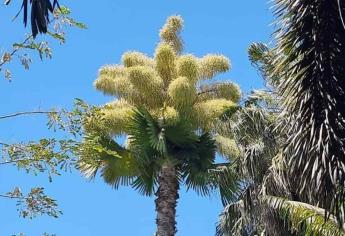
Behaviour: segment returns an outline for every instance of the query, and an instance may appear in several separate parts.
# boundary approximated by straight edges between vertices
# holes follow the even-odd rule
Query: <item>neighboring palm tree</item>
[[[273,214],[267,214],[271,218],[265,223],[275,227],[264,228],[279,235],[301,234],[312,235],[344,235],[345,187],[345,106],[344,98],[345,92],[344,74],[345,70],[345,26],[343,17],[345,13],[345,1],[341,0],[328,1],[322,0],[294,1],[276,0],[276,14],[281,23],[277,35],[277,45],[273,51],[273,57],[269,62],[267,74],[271,78],[278,78],[278,92],[282,99],[281,106],[284,110],[280,116],[281,128],[286,137],[264,182],[261,201],[272,209]],[[278,214],[273,208],[282,212],[277,216],[284,217],[291,232],[283,234],[280,230],[285,231],[282,222],[273,221],[271,217]],[[265,194],[274,195],[266,198]]]
[[[238,155],[233,155],[233,152],[224,152],[223,154],[229,156],[235,166],[237,175],[232,174],[232,177],[237,176],[239,182],[242,182],[241,187],[238,191],[236,200],[227,204],[220,217],[217,229],[217,236],[240,235],[303,235],[322,236],[345,235],[344,227],[339,227],[339,222],[332,214],[329,219],[325,218],[326,211],[312,202],[303,202],[299,195],[291,185],[298,180],[298,176],[290,176],[288,169],[282,168],[283,157],[282,150],[289,137],[289,120],[287,114],[281,114],[282,108],[281,98],[277,93],[276,85],[280,83],[280,77],[270,77],[273,66],[274,51],[270,50],[264,44],[253,44],[249,51],[251,61],[262,73],[267,85],[267,89],[253,91],[244,102],[245,106],[241,108],[230,118],[220,120],[216,126],[218,133],[222,140],[220,145],[225,147],[234,141],[239,150]],[[285,185],[284,179],[289,179],[289,185]]]
[[[283,157],[288,172],[283,179],[286,185],[294,191],[299,200],[325,208],[328,215],[333,213],[341,226],[344,222],[345,212],[345,80],[345,26],[344,22],[345,0],[314,0],[298,1],[276,0],[276,14],[280,23],[277,35],[276,57],[273,61],[273,75],[279,74],[280,78],[279,92],[283,99],[283,106],[289,122],[288,130],[289,138],[284,146]]]
[[[215,119],[226,114],[231,115],[237,108],[241,93],[238,86],[229,82],[216,83],[211,80],[218,74],[228,71],[230,67],[229,60],[221,55],[208,55],[202,58],[197,58],[192,55],[181,55],[183,45],[180,35],[183,23],[181,17],[174,16],[169,18],[160,32],[161,41],[156,49],[153,59],[139,52],[126,52],[122,58],[122,65],[106,66],[100,69],[99,76],[95,83],[95,87],[106,94],[115,96],[117,100],[104,106],[93,116],[85,120],[85,128],[86,134],[80,155],[80,168],[87,176],[94,177],[99,170],[106,182],[116,188],[120,185],[131,185],[145,195],[156,194],[157,230],[157,236],[171,236],[176,234],[176,208],[179,186],[183,184],[203,195],[207,195],[218,188],[224,202],[231,200],[233,190],[238,187],[238,182],[233,182],[232,175],[223,175],[225,169],[231,172],[231,167],[227,164],[215,164],[216,146],[212,136],[212,128]],[[127,138],[125,147],[120,146],[113,138],[123,135]]]

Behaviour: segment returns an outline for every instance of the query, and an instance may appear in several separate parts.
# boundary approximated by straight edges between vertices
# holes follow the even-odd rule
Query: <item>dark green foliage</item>
[[[112,138],[98,131],[86,135],[84,141],[81,145],[79,168],[89,177],[94,177],[99,170],[106,182],[114,187],[121,185],[131,185],[142,194],[147,195],[153,195],[157,189],[158,174],[164,164],[168,163],[176,168],[177,174],[177,178],[180,184],[185,183],[188,189],[192,189],[203,195],[207,195],[219,189],[223,201],[228,202],[233,199],[234,193],[238,187],[238,181],[231,175],[225,175],[225,172],[229,173],[233,173],[233,167],[227,164],[223,165],[215,165],[215,159],[216,147],[214,141],[209,133],[198,134],[182,120],[173,124],[165,124],[163,120],[155,120],[145,108],[137,108],[134,112],[130,121],[127,127],[128,141],[126,148],[118,145]]]
[[[278,43],[276,49],[277,55],[274,61],[275,70],[272,74],[281,76],[280,92],[284,99],[284,105],[290,119],[289,138],[284,149],[284,154],[289,170],[288,176],[296,176],[293,181],[294,191],[298,193],[300,198],[321,206],[336,216],[341,225],[344,221],[345,177],[345,50],[345,30],[341,16],[345,14],[345,0],[336,1],[322,0],[293,1],[279,0],[276,3],[276,14],[281,23],[278,33]],[[289,178],[285,181],[290,182]]]
[[[173,163],[177,168],[181,180],[185,180],[188,188],[192,188],[202,194],[207,194],[210,183],[208,172],[213,166],[215,155],[215,145],[210,135],[206,133],[200,136],[187,128],[184,122],[179,122],[173,125],[161,125],[153,119],[145,109],[141,108],[135,111],[130,125],[128,134],[130,138],[129,141],[136,161],[141,166],[140,170],[145,170],[151,175],[144,175],[146,178],[151,177],[148,186],[153,187],[157,177],[158,172],[162,163],[167,162]],[[152,193],[153,189],[148,189],[146,193]],[[140,186],[138,180],[136,185]],[[141,184],[146,181],[140,181]]]
[[[56,6],[60,8],[58,1],[54,0],[52,4],[50,0],[30,0],[31,8],[31,24],[32,34],[34,38],[36,37],[38,33],[47,33],[48,24],[50,23],[49,14],[52,14]],[[28,12],[29,0],[23,0],[21,10],[23,10],[24,11],[23,16],[23,20],[25,27],[27,24]],[[6,4],[6,5],[9,4],[9,0]]]

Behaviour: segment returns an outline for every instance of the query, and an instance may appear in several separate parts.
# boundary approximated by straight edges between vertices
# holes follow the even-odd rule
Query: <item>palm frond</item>
[[[244,235],[245,227],[245,219],[241,217],[243,216],[242,212],[244,211],[244,207],[243,203],[240,199],[239,201],[229,204],[226,206],[220,215],[219,218],[216,228],[216,236],[235,236]]]
[[[135,189],[139,191],[140,194],[148,196],[152,196],[155,192],[157,185],[157,176],[160,169],[160,165],[158,165],[155,159],[157,159],[151,157],[145,156],[141,156],[140,159],[136,159],[136,166],[138,175],[136,177],[132,183],[132,185]]]
[[[269,48],[267,44],[261,43],[254,43],[249,47],[248,51],[249,59],[254,67],[258,69],[264,80],[269,84],[266,85],[277,85],[279,82],[280,77],[276,74],[273,77],[272,73],[275,69],[274,63],[275,52],[274,50]]]
[[[183,158],[182,166],[181,171],[187,187],[187,189],[192,189],[203,196],[208,195],[215,189],[210,180],[209,170],[212,169],[215,158],[216,148],[214,141],[209,133],[203,133],[199,138],[193,145],[190,145],[179,152],[179,158]]]
[[[241,190],[243,186],[244,185],[237,172],[236,169],[237,168],[236,163],[231,163],[233,164],[227,163],[229,164],[216,164],[214,168],[214,169],[209,170],[210,179],[215,188],[218,188],[223,205],[226,205],[231,203],[237,201],[240,197]]]
[[[290,201],[286,199],[278,197],[270,196],[264,196],[262,200],[267,208],[267,209],[276,213],[285,223],[285,224],[292,233],[298,233],[298,235],[317,236],[345,236],[344,226],[340,227],[337,221],[334,216],[325,217],[326,213],[324,209],[308,204],[300,202],[294,201]]]
[[[85,137],[79,148],[79,154],[80,158],[78,162],[78,167],[83,174],[87,177],[93,179],[100,171],[100,175],[104,178],[105,182],[111,185],[116,188],[120,185],[128,185],[131,183],[131,179],[136,175],[133,168],[134,163],[132,158],[129,152],[124,148],[118,144],[111,138],[98,133],[94,133],[86,136]]]
[[[345,85],[344,81],[345,69],[345,32],[341,17],[345,14],[345,6],[343,1],[325,1],[321,0],[309,1],[295,1],[277,0],[275,5],[277,18],[280,23],[277,35],[277,44],[273,75],[279,75],[282,81],[279,87],[279,91],[283,98],[286,112],[289,116],[291,127],[289,131],[291,135],[285,146],[284,152],[290,172],[289,176],[298,176],[296,185],[300,193],[308,195],[309,201],[313,201],[333,213],[340,222],[344,222],[345,214],[345,130]]]
[[[162,155],[166,155],[167,151],[165,133],[164,131],[145,108],[141,107],[136,109],[128,125],[128,133],[131,144],[144,152],[151,152],[150,149],[152,149],[156,152]]]

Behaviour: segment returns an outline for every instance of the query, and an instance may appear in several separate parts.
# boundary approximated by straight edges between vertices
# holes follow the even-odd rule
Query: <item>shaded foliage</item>
[[[272,76],[279,75],[281,82],[279,86],[279,91],[283,99],[283,106],[289,122],[288,130],[289,138],[284,146],[283,155],[287,170],[285,181],[299,197],[305,201],[323,207],[329,212],[335,215],[340,224],[344,223],[345,173],[345,151],[344,147],[345,137],[345,113],[344,93],[345,89],[344,76],[345,60],[343,56],[345,51],[345,31],[342,16],[345,12],[345,5],[343,1],[292,1],[278,0],[275,5],[279,26],[277,34],[276,56],[274,60],[274,70]],[[290,176],[296,176],[293,180]]]

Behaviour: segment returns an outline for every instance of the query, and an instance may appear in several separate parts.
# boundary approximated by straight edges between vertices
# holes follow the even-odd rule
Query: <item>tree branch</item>
[[[33,158],[22,158],[24,159],[20,159],[12,160],[8,161],[0,162],[0,166],[3,165],[9,164],[16,163],[23,161],[28,161],[32,162],[36,161],[38,162],[43,160],[44,159],[40,160]]]
[[[20,47],[13,47],[13,49],[11,53],[8,54],[12,57],[15,53],[17,53],[19,51]],[[24,44],[28,42],[28,41],[34,36],[30,35],[21,43],[19,44]],[[0,64],[0,69],[1,71],[1,67],[8,62],[6,59],[4,62],[3,60]]]
[[[13,196],[2,194],[0,194],[0,197],[4,198],[15,199],[27,199],[25,197]]]
[[[59,112],[55,111],[29,111],[27,112],[20,112],[7,115],[1,116],[0,115],[0,119],[4,119],[14,117],[23,115],[40,114],[56,114]]]
[[[197,93],[198,97],[199,96],[206,93],[210,93],[217,92],[217,89],[213,88],[213,89],[204,90]]]

